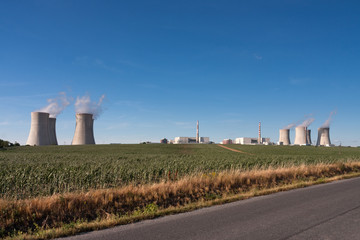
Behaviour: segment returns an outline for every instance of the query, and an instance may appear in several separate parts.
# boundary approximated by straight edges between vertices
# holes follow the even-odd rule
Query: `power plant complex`
[[[297,145],[304,146],[312,145],[311,134],[311,130],[309,129],[305,126],[299,126],[295,128],[295,140],[293,145]],[[322,128],[318,128],[318,136],[316,144],[316,146],[333,146],[331,145],[330,136],[330,131],[329,127],[320,127]],[[280,129],[279,132],[279,140],[278,145],[291,145],[290,138],[290,129]]]
[[[175,137],[174,141],[172,142],[175,144],[209,144],[210,142],[210,141],[209,137],[200,137],[199,134],[199,121],[197,121],[196,132],[196,137]]]
[[[54,145],[58,145],[56,134],[56,118],[50,117],[49,113],[41,112],[31,112],[31,126],[30,131],[26,145],[35,146]],[[93,129],[93,114],[83,113],[76,113],[76,122],[74,138],[73,137],[72,145],[76,145],[95,144]]]
[[[31,126],[29,135],[26,144],[32,146],[54,145],[58,145],[56,130],[56,118],[51,116],[48,112],[31,112]],[[80,145],[95,144],[94,131],[93,132],[94,119],[94,115],[90,113],[76,113],[76,120],[75,131],[71,145]],[[294,143],[291,144],[290,133],[291,128],[295,126],[295,123],[279,130],[279,138],[278,145],[291,145],[307,146],[312,145],[311,134],[311,130],[307,128],[313,121],[315,119],[311,118],[295,128],[295,136]],[[265,138],[261,136],[261,122],[259,122],[257,138],[247,137],[241,137],[233,139],[224,139],[220,144],[233,144],[256,145],[258,144],[269,145],[275,144],[270,141],[270,138]],[[199,130],[199,121],[196,122],[196,137],[176,137],[172,140],[162,139],[160,143],[187,144],[207,144],[212,143],[209,137],[200,137]],[[318,130],[318,136],[316,146],[331,146],[329,120],[327,120]]]

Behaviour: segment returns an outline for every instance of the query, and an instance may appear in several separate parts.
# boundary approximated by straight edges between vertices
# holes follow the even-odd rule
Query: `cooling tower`
[[[280,129],[279,134],[279,144],[285,145],[289,145],[291,144],[290,141],[290,129]]]
[[[95,143],[93,132],[93,115],[91,114],[84,113],[81,114],[77,113],[76,116],[76,125],[74,137],[72,142],[72,146],[73,145],[96,144]]]
[[[49,113],[39,112],[31,112],[31,126],[30,131],[26,145],[37,146],[48,145],[50,144],[49,131]]]
[[[311,130],[307,130],[307,144],[310,145],[312,144],[311,137]]]
[[[329,130],[329,128],[318,128],[318,135],[317,144],[315,145],[320,146],[330,146],[331,144]]]
[[[50,117],[49,120],[49,125],[48,123],[49,129],[49,144],[52,145],[58,145],[56,134],[56,118],[54,118]]]
[[[294,145],[307,145],[307,128],[302,126],[300,126],[295,128],[295,138]]]

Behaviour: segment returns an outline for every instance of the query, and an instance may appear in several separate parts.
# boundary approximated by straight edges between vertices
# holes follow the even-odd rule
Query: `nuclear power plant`
[[[30,131],[26,145],[35,146],[37,146],[50,145],[49,128],[49,113],[41,112],[31,112],[31,126]]]
[[[93,131],[93,124],[94,120],[93,118],[93,114],[83,113],[77,113],[76,116],[76,124],[74,137],[72,143],[72,145],[80,145],[91,144],[95,144],[94,136]]]
[[[279,143],[277,144],[282,145],[289,145],[291,144],[290,139],[290,129],[280,129],[279,132]]]
[[[317,144],[315,145],[320,146],[331,146],[330,136],[329,131],[329,127],[324,127],[326,128],[318,128],[318,135]]]

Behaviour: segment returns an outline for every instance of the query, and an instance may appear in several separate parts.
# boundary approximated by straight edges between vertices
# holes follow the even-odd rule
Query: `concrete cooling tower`
[[[311,130],[307,130],[307,144],[310,145],[312,144],[311,137]]]
[[[290,129],[280,129],[279,134],[279,144],[282,145],[288,145],[292,144],[290,142]]]
[[[307,142],[307,128],[302,126],[300,126],[295,128],[295,138],[294,145],[305,145],[309,144]]]
[[[320,146],[330,146],[331,144],[329,130],[329,128],[318,128],[318,135],[317,144],[315,145]]]
[[[95,143],[93,132],[93,115],[91,114],[86,114],[88,113],[81,114],[77,113],[76,116],[76,125],[74,137],[72,142],[72,146],[73,145],[96,144]]]
[[[49,144],[52,145],[58,145],[56,134],[56,118],[51,118],[50,116],[49,121],[49,125],[48,123],[49,131],[48,129],[49,133]]]
[[[31,112],[31,126],[30,131],[26,145],[37,146],[48,145],[50,144],[49,131],[49,113],[39,112]]]

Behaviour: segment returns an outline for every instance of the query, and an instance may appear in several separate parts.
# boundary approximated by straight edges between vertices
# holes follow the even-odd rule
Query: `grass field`
[[[349,160],[360,161],[360,148],[335,147],[331,148],[287,146],[258,146],[226,145],[229,147],[253,154],[254,155],[243,154],[227,150],[215,145],[184,145],[138,144],[136,145],[110,145],[66,146],[22,147],[9,148],[5,150],[0,150],[0,198],[7,199],[23,199],[51,195],[55,193],[82,192],[91,189],[101,189],[117,187],[132,184],[140,184],[179,179],[185,176],[203,173],[215,173],[225,170],[247,170],[255,168],[262,168],[308,164],[344,162]]]

